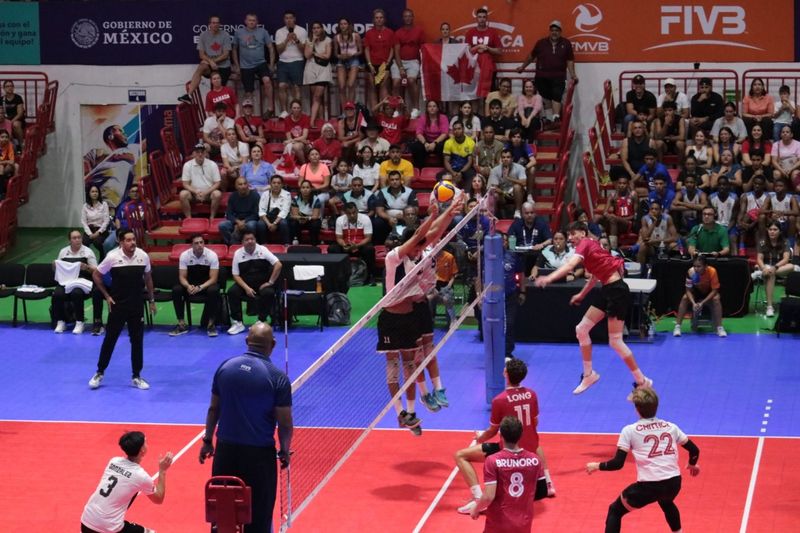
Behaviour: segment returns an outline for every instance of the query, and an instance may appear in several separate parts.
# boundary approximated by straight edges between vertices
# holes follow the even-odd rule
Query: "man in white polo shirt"
[[[275,284],[280,275],[282,264],[275,255],[264,246],[257,244],[255,233],[246,228],[242,233],[242,247],[235,252],[232,264],[232,273],[235,284],[227,291],[232,326],[228,329],[228,334],[233,335],[238,334],[244,331],[242,308],[242,299],[255,302],[258,315],[258,322],[266,322],[268,315],[273,315],[273,325],[277,325],[274,313],[275,291]]]
[[[192,160],[188,161],[183,165],[182,176],[182,189],[179,194],[183,215],[187,218],[191,217],[191,202],[210,202],[210,220],[215,218],[222,195],[220,188],[220,173],[217,164],[205,157],[206,152],[205,145],[201,142],[194,147]]]
[[[182,252],[179,258],[179,283],[172,288],[172,299],[178,324],[169,334],[174,337],[188,333],[189,329],[184,319],[184,315],[187,303],[191,301],[191,297],[197,295],[205,295],[205,304],[203,315],[207,320],[207,336],[216,338],[217,334],[215,323],[221,302],[218,283],[219,269],[219,262],[218,255],[212,250],[206,247],[204,238],[200,233],[191,236],[191,248]]]
[[[336,221],[335,229],[336,243],[329,246],[328,253],[345,253],[362,259],[366,265],[368,274],[366,284],[373,284],[372,278],[375,266],[375,250],[371,243],[373,230],[370,218],[365,214],[359,213],[358,206],[353,202],[347,202],[345,206],[345,214],[338,217]]]

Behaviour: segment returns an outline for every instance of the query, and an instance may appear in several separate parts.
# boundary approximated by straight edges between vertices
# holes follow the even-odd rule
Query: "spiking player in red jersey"
[[[587,271],[587,281],[582,290],[571,298],[570,303],[577,306],[598,282],[601,283],[601,296],[597,304],[589,307],[576,329],[576,334],[581,350],[583,362],[583,371],[580,384],[573,390],[573,394],[580,394],[600,379],[600,375],[592,369],[592,345],[589,331],[608,314],[608,331],[609,345],[622,358],[634,377],[634,388],[646,386],[651,388],[653,381],[643,375],[630,349],[622,339],[624,323],[630,302],[630,291],[623,279],[623,258],[615,257],[601,247],[598,241],[587,237],[588,230],[586,225],[580,222],[574,222],[567,227],[569,239],[575,250],[574,256],[551,274],[537,278],[534,284],[538,287],[543,287],[569,274],[582,263]]]
[[[516,416],[507,416],[501,421],[500,430],[504,443],[504,448],[487,459],[484,466],[485,491],[469,515],[475,520],[485,509],[487,516],[484,533],[530,533],[533,519],[533,501],[544,497],[547,493],[542,463],[538,456],[532,452],[519,447],[518,443],[524,436],[523,424]]]
[[[546,495],[554,498],[555,492],[539,441],[537,429],[539,411],[537,394],[532,390],[520,385],[522,381],[527,375],[527,367],[524,361],[514,358],[507,362],[504,371],[506,382],[506,389],[495,397],[492,401],[490,425],[485,431],[476,433],[477,445],[460,450],[455,455],[455,462],[472,494],[472,499],[457,511],[462,514],[469,514],[476,506],[482,495],[475,471],[471,463],[484,461],[502,450],[504,442],[487,442],[495,436],[500,428],[502,420],[507,416],[517,417],[522,424],[524,431],[518,443],[521,448],[536,453],[540,458],[546,482]]]
[[[605,529],[605,533],[616,533],[620,531],[623,515],[657,501],[661,508],[672,532],[682,532],[680,513],[674,501],[681,489],[681,479],[677,448],[678,444],[688,451],[689,457],[687,468],[691,476],[697,476],[700,470],[698,466],[699,448],[673,423],[657,418],[658,396],[650,387],[644,387],[633,391],[632,399],[640,420],[623,428],[619,438],[615,457],[611,461],[586,463],[588,474],[598,470],[608,471],[621,469],[624,465],[628,452],[633,452],[637,470],[637,482],[628,486],[609,507]]]

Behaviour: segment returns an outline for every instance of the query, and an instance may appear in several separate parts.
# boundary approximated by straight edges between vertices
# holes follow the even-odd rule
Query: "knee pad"
[[[596,325],[596,323],[584,316],[578,324],[575,329],[577,338],[580,346],[586,346],[591,345],[590,332],[592,328]]]
[[[388,384],[399,384],[399,363],[398,358],[396,352],[392,358],[387,353],[386,368],[386,380]]]
[[[626,358],[631,356],[632,352],[628,346],[624,343],[621,332],[614,333],[609,333],[609,344],[612,349],[621,357]]]
[[[410,359],[408,360],[403,360],[404,374],[406,378],[410,377],[412,373],[416,370],[417,365],[416,360]]]

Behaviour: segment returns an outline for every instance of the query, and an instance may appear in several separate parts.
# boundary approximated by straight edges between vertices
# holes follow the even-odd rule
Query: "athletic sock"
[[[474,485],[469,488],[474,499],[480,499],[482,496],[482,491],[480,485]]]
[[[583,361],[583,377],[587,377],[592,374],[592,361]]]
[[[399,400],[397,401],[393,401],[392,403],[394,407],[397,414],[397,415],[401,415],[403,412],[402,404]]]
[[[431,378],[431,380],[433,384],[435,390],[442,390],[443,388],[441,377],[437,377],[435,378]]]
[[[416,382],[417,385],[422,395],[427,395],[429,392],[427,384],[424,380]]]
[[[415,413],[415,399],[409,399],[407,398],[406,402],[407,406],[406,410],[410,413],[413,414]]]
[[[632,374],[637,384],[642,384],[645,382],[645,378],[641,370],[637,368],[636,370],[632,371]]]
[[[544,471],[545,477],[547,483],[552,483],[551,477],[550,474],[549,469],[545,469]]]

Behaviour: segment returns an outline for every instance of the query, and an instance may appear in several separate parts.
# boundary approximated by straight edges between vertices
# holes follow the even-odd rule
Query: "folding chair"
[[[207,481],[205,488],[206,521],[216,525],[217,533],[242,533],[244,525],[251,523],[251,489],[240,478],[232,476],[215,476]]]

